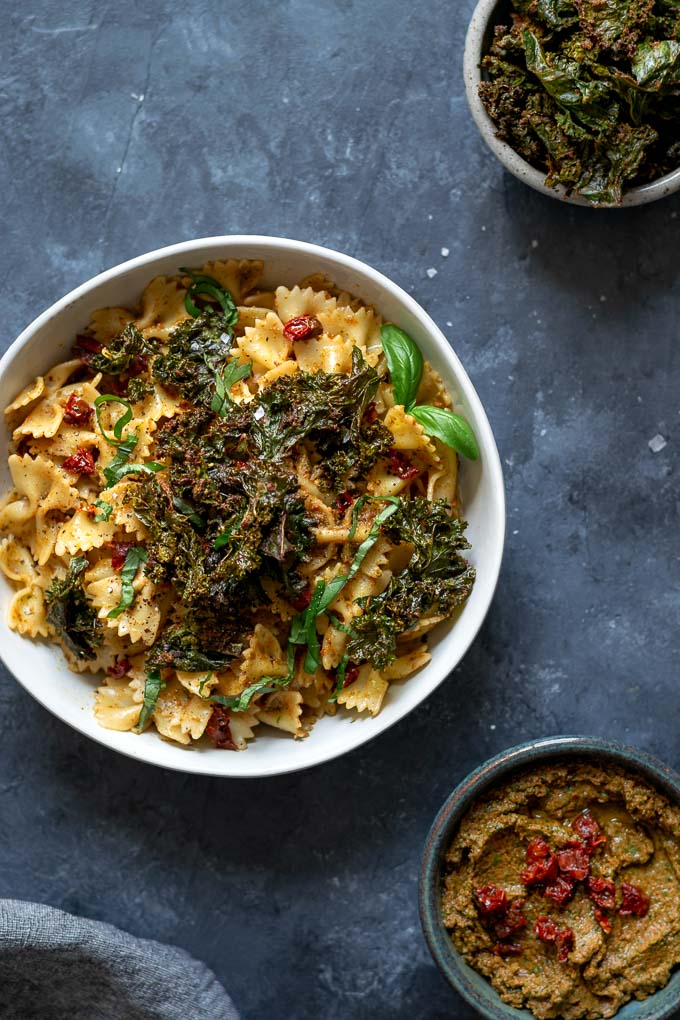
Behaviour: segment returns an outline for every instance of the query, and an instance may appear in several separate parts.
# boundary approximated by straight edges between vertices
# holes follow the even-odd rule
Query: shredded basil
[[[95,523],[106,522],[110,519],[111,514],[113,510],[113,506],[104,500],[97,499],[93,502],[95,506],[99,507],[101,512],[95,515],[94,518]]]
[[[119,604],[107,614],[108,618],[116,619],[123,612],[132,606],[135,598],[134,581],[139,567],[147,562],[147,550],[141,546],[133,546],[128,550],[121,573],[121,594]]]
[[[184,273],[190,277],[192,282],[187,291],[185,299],[185,306],[188,314],[195,318],[201,315],[201,310],[195,303],[195,299],[201,296],[206,296],[218,301],[224,311],[224,323],[227,328],[238,321],[238,309],[232,295],[213,277],[203,274],[199,274],[186,267],[180,267],[180,272]]]
[[[199,684],[198,692],[200,697],[204,697],[204,690],[205,686],[211,679],[213,675],[210,671],[203,679]]]
[[[130,403],[125,399],[113,394],[102,394],[95,399],[94,403],[97,423],[104,439],[111,445],[118,446],[123,445],[123,428],[133,419],[133,411]],[[126,408],[125,412],[115,423],[113,427],[113,438],[107,434],[101,420],[101,411],[104,404],[113,402],[120,404]]]
[[[133,730],[138,733],[142,732],[149,720],[156,706],[159,694],[166,686],[162,679],[160,668],[156,667],[147,671],[144,693],[144,700],[138,721]]]
[[[333,702],[337,701],[338,696],[342,690],[349,658],[346,652],[342,657],[338,666],[336,676],[336,685],[334,690],[328,701]]]
[[[173,495],[172,499],[175,509],[192,523],[200,528],[205,526],[205,522],[201,516],[195,511],[194,507],[178,496]]]
[[[229,406],[232,402],[230,395],[230,389],[237,382],[251,374],[252,363],[240,364],[233,359],[226,367],[222,373],[215,373],[215,391],[211,403],[211,410],[223,417],[227,416]]]
[[[129,459],[137,444],[138,438],[135,433],[119,444],[116,455],[109,465],[102,470],[109,488],[114,485],[128,474],[137,473],[155,473],[165,469],[165,465],[152,461],[141,464],[130,464]]]

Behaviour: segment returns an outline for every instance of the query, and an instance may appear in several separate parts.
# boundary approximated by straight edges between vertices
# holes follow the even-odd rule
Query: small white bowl
[[[475,431],[481,454],[478,462],[463,461],[461,476],[462,499],[472,548],[470,558],[478,573],[472,593],[456,622],[442,625],[431,636],[432,661],[417,676],[391,686],[384,708],[376,718],[352,718],[345,711],[319,721],[305,740],[297,741],[265,727],[258,728],[256,739],[241,753],[206,748],[188,749],[163,741],[154,730],[138,735],[102,729],[93,718],[93,678],[72,673],[56,646],[24,638],[10,630],[5,622],[12,590],[4,578],[0,582],[1,643],[3,660],[26,690],[64,722],[104,745],[138,760],[181,771],[228,777],[272,776],[312,766],[346,753],[383,732],[422,702],[460,662],[479,630],[491,602],[500,569],[504,541],[505,513],[502,470],[492,431],[480,401],[459,360],[432,319],[408,294],[380,273],[356,259],[316,245],[274,237],[239,235],[191,240],[145,254],[102,273],[59,300],[25,329],[0,361],[0,407],[5,407],[26,384],[57,362],[66,359],[76,333],[85,327],[93,310],[110,305],[135,305],[149,280],[159,274],[174,274],[185,264],[198,266],[212,259],[249,258],[265,260],[265,283],[291,285],[313,272],[324,272],[342,288],[359,296],[414,337],[425,357],[440,374]],[[11,486],[4,454],[0,459],[2,492]]]
[[[576,205],[598,209],[589,201],[576,194],[568,194],[564,186],[548,187],[545,183],[545,173],[529,164],[508,144],[497,137],[497,127],[489,116],[479,94],[479,86],[482,80],[481,63],[491,44],[498,10],[510,6],[506,0],[479,0],[473,14],[466,37],[464,57],[464,76],[467,99],[474,119],[484,141],[503,166],[518,179],[542,194]],[[623,192],[621,205],[602,208],[620,208],[647,204],[670,195],[680,189],[680,168],[644,186],[628,189]]]

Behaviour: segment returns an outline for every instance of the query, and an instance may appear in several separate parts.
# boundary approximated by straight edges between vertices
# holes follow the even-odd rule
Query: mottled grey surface
[[[447,332],[487,407],[506,471],[509,519],[507,551],[497,597],[480,637],[458,671],[417,711],[375,742],[339,761],[298,776],[246,783],[183,777],[126,761],[72,733],[31,700],[6,673],[1,686],[0,895],[38,899],[185,948],[215,968],[247,1019],[468,1020],[472,1015],[441,980],[421,940],[415,882],[421,849],[430,821],[451,787],[480,760],[516,741],[558,732],[584,732],[631,740],[678,766],[678,455],[680,449],[677,262],[680,197],[638,211],[598,212],[568,207],[533,193],[503,173],[481,144],[465,107],[460,70],[464,30],[473,0],[412,5],[401,0],[292,0],[175,4],[167,0],[12,4],[2,0],[3,32],[0,41],[3,344],[60,295],[105,267],[148,249],[193,236],[233,232],[281,234],[331,245],[368,261],[410,290]],[[659,433],[668,444],[655,455],[647,443]]]

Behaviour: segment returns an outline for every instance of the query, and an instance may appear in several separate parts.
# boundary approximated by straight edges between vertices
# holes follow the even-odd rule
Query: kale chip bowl
[[[70,671],[62,652],[46,641],[27,639],[6,625],[13,590],[5,579],[0,580],[1,653],[5,664],[24,688],[59,719],[107,747],[143,762],[190,773],[239,778],[269,776],[306,768],[340,756],[383,732],[418,706],[455,669],[479,631],[494,594],[503,552],[505,516],[502,470],[492,431],[478,395],[447,339],[424,310],[404,290],[372,268],[348,256],[315,245],[280,238],[250,235],[217,237],[187,241],[139,256],[108,270],[72,291],[35,319],[15,341],[0,362],[0,399],[6,408],[16,393],[57,362],[68,360],[73,342],[96,309],[136,305],[140,293],[154,277],[176,275],[183,266],[200,266],[212,260],[251,259],[264,261],[263,287],[281,284],[289,288],[312,274],[321,274],[368,304],[409,334],[451,395],[455,406],[475,432],[480,458],[460,462],[460,494],[471,547],[468,558],[477,578],[470,596],[454,618],[442,622],[429,634],[431,660],[409,679],[394,681],[380,714],[357,718],[344,711],[321,718],[306,739],[295,740],[273,728],[251,743],[245,751],[237,752],[215,748],[205,739],[190,749],[163,739],[151,729],[140,733],[101,728],[93,715],[95,676]],[[11,487],[6,456],[2,458],[3,492]],[[79,568],[77,561],[72,565],[74,577]],[[10,437],[5,431],[7,453]]]
[[[472,115],[486,144],[509,172],[540,193],[585,207],[619,208],[646,204],[680,190],[680,7],[672,0],[536,0],[479,0],[467,33],[464,61],[465,88]]]

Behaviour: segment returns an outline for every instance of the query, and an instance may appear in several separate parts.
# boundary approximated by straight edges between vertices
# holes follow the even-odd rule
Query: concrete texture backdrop
[[[494,427],[506,473],[509,539],[497,597],[481,634],[462,665],[421,708],[377,741],[326,767],[280,779],[243,783],[191,778],[133,764],[71,732],[30,699],[5,671],[0,686],[0,895],[40,900],[185,948],[215,968],[247,1020],[441,1020],[474,1016],[441,979],[422,940],[417,913],[417,873],[423,839],[442,800],[471,767],[512,743],[557,732],[600,734],[637,743],[678,767],[678,468],[680,451],[677,263],[680,196],[640,210],[598,212],[568,207],[533,193],[505,174],[482,145],[468,114],[460,78],[464,30],[474,2],[379,0],[208,0],[180,5],[165,0],[2,4],[0,54],[3,346],[53,300],[102,269],[144,251],[185,238],[231,232],[273,233],[319,242],[363,258],[409,289],[443,327],[475,383]],[[658,433],[668,442],[657,454],[647,444]]]

